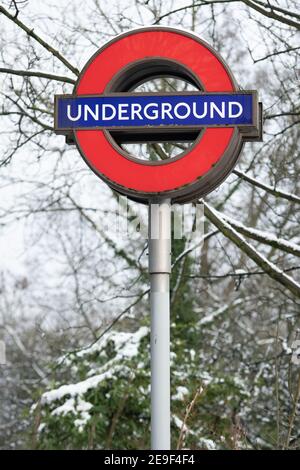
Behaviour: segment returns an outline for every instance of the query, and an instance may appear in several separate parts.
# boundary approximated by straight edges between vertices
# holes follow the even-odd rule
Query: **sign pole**
[[[149,203],[149,257],[150,291],[151,333],[151,448],[154,450],[170,450],[170,284],[171,262],[171,203],[168,198],[157,203]]]

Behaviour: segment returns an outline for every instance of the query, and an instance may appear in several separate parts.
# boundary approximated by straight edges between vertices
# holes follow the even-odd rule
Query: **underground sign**
[[[67,143],[75,143],[82,156],[91,169],[113,189],[137,201],[148,202],[169,198],[174,202],[189,202],[210,192],[220,184],[232,170],[236,163],[244,142],[261,139],[261,108],[256,91],[241,91],[228,67],[216,51],[195,35],[188,32],[166,27],[150,27],[130,31],[115,38],[98,50],[85,66],[78,79],[72,95],[55,95],[55,132],[66,135]],[[122,143],[193,142],[189,149],[175,157],[159,161],[145,161],[130,154],[122,148]],[[152,79],[167,76],[180,79],[194,86],[195,91],[167,93],[145,93],[133,91],[141,84]]]

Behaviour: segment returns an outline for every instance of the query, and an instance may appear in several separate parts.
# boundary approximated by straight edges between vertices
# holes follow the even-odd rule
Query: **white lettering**
[[[214,110],[221,118],[225,118],[225,102],[222,102],[221,105],[221,111],[218,107],[214,102],[211,102],[210,105],[210,118],[213,118],[214,116]]]
[[[184,120],[190,117],[200,120],[207,118],[214,119],[232,119],[236,119],[243,115],[244,110],[242,103],[235,101],[219,101],[217,104],[215,100],[207,100],[203,97],[199,99],[195,98],[192,102],[179,102],[174,105],[170,102],[158,102],[152,101],[145,104],[141,103],[109,103],[73,104],[67,104],[66,109],[66,115],[69,121],[75,122],[83,120],[86,122],[92,121],[93,125],[101,124],[105,127],[105,121],[110,121],[117,119],[121,126],[121,121],[132,121],[132,125],[137,120],[142,122],[148,120],[155,121],[159,120],[169,122],[175,119]]]
[[[102,119],[105,120],[109,120],[113,119],[116,115],[116,110],[114,106],[110,104],[103,104],[102,107]],[[107,115],[106,112],[107,109],[110,109],[112,112],[110,116]]]
[[[242,115],[243,109],[242,105],[238,102],[229,102],[228,107],[229,108],[228,115],[229,118],[236,118]],[[239,108],[239,112],[238,110],[236,114],[233,113],[233,106],[235,106]]]
[[[207,102],[204,102],[203,109],[204,107],[204,110],[202,114],[198,114],[197,111],[197,103],[195,102],[193,102],[193,114],[196,118],[200,119],[204,118],[207,114],[208,106],[207,107]]]
[[[188,117],[190,115],[191,111],[190,106],[187,104],[183,102],[177,103],[174,109],[174,115],[179,119],[184,119]],[[185,107],[186,111],[185,114],[179,114],[178,109],[182,107]]]
[[[84,105],[84,120],[87,121],[88,119],[88,114],[90,114],[94,120],[99,120],[99,105],[95,105],[95,110],[93,111],[88,105]]]
[[[158,104],[154,103],[150,103],[146,105],[144,109],[144,114],[146,118],[150,120],[157,119],[158,119]],[[151,107],[152,109],[152,114],[149,114],[148,111]]]
[[[120,103],[118,106],[118,119],[121,120],[129,120],[129,116],[125,114],[128,113],[128,107],[129,105],[125,103]]]
[[[167,115],[170,119],[174,119],[171,113],[172,107],[173,106],[169,103],[162,103],[161,112],[161,117],[163,121],[165,119],[165,115]]]
[[[81,118],[82,110],[82,105],[78,105],[77,112],[77,116],[73,117],[72,115],[71,117],[71,105],[67,105],[67,116],[69,120],[73,121],[77,121]]]
[[[141,105],[137,103],[133,103],[131,107],[131,119],[133,120],[135,117],[136,115],[141,121],[143,118],[141,114],[142,107]]]

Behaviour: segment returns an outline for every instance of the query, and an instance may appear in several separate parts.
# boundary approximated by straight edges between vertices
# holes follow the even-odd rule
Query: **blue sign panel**
[[[55,110],[56,114],[56,130],[63,130],[103,128],[117,128],[168,127],[173,126],[182,127],[225,126],[250,126],[254,124],[253,120],[254,96],[252,92],[241,93],[181,94],[174,95],[144,94],[105,95],[93,96],[56,96]]]

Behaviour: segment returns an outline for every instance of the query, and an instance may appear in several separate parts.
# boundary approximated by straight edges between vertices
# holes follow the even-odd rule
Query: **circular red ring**
[[[114,39],[99,50],[86,65],[80,77],[75,90],[76,95],[89,95],[102,94],[109,83],[121,69],[131,63],[147,58],[157,58],[170,59],[178,62],[192,71],[194,75],[198,77],[207,92],[228,92],[236,90],[234,80],[229,70],[215,51],[197,37],[183,31],[174,30],[170,28],[146,28],[141,30],[130,31]],[[123,188],[137,193],[142,192],[151,196],[182,188],[192,184],[211,170],[222,158],[233,139],[235,129],[228,127],[206,129],[199,140],[184,157],[175,160],[171,159],[159,165],[147,165],[144,161],[140,163],[125,157],[108,139],[105,132],[97,130],[79,130],[75,131],[76,142],[84,158],[95,172],[118,189]]]

